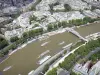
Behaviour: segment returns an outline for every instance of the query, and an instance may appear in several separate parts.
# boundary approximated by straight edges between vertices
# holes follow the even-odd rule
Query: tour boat
[[[6,67],[3,71],[7,71],[7,70],[11,69],[12,66],[10,66]]]
[[[39,58],[50,52],[50,50],[48,50],[46,51],[41,54],[40,54],[38,58]]]
[[[44,46],[50,42],[46,42],[42,44],[40,45],[43,46]]]
[[[62,45],[66,42],[62,41],[64,42],[59,43],[59,45]]]
[[[46,56],[42,59],[38,61],[39,66],[40,65],[44,63],[46,61],[52,56],[49,55],[47,56]]]

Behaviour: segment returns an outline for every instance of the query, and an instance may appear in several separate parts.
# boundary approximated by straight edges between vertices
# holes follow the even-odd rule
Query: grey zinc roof
[[[69,72],[67,70],[59,69],[58,68],[57,75],[69,75]]]

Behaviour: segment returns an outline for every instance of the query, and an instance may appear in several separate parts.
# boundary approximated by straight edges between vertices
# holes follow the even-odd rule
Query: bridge
[[[75,35],[81,39],[82,40],[86,42],[88,41],[88,40],[81,36],[78,32],[71,28],[68,28],[67,26],[66,31],[67,31]]]

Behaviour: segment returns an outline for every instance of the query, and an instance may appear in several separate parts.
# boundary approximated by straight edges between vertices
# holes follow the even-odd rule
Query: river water
[[[81,36],[85,37],[85,36],[98,32],[100,32],[100,23],[93,23],[95,24],[91,24],[88,26],[84,26],[80,28],[76,28],[75,30],[81,34]]]
[[[16,75],[20,74],[23,75],[27,75],[31,70],[35,70],[39,65],[37,63],[39,60],[39,58],[38,58],[40,54],[48,50],[51,51],[47,54],[52,56],[60,51],[61,51],[62,47],[63,47],[70,43],[74,43],[78,41],[79,39],[77,37],[70,33],[66,32],[65,32],[61,34],[57,34],[48,38],[48,39],[41,41],[37,41],[32,43],[28,45],[24,48],[18,51],[9,57],[6,61],[1,64],[0,65],[0,72],[4,73],[2,74],[5,75]],[[92,33],[100,32],[100,24],[91,24],[91,25],[78,28],[74,29],[77,31],[84,37]],[[10,69],[4,72],[3,71],[6,67],[10,67],[8,66],[13,66]],[[44,46],[42,46],[40,45],[46,42],[48,42],[48,44]],[[58,44],[64,41],[65,43],[61,45]]]

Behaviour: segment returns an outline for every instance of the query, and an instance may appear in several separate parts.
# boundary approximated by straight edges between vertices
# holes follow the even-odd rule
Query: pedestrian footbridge
[[[88,41],[88,40],[81,36],[78,32],[71,28],[66,28],[67,31],[75,35],[81,39],[82,40],[86,42]]]

